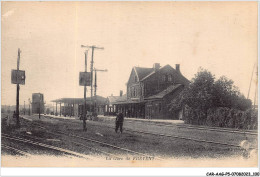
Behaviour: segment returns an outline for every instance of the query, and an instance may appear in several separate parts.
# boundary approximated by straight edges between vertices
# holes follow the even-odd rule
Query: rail
[[[31,144],[46,148],[62,152],[68,154],[69,154],[80,157],[87,159],[91,159],[90,157],[84,154],[83,154],[69,150],[58,147],[55,147],[55,146],[42,143],[33,141],[26,139],[18,137],[13,137],[6,134],[2,133],[2,138],[6,138],[7,139],[21,142],[29,144]]]

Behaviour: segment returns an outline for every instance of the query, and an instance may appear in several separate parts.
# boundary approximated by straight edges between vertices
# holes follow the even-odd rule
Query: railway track
[[[172,135],[163,134],[148,132],[144,131],[140,131],[124,128],[124,131],[139,133],[146,134],[150,135],[159,136],[167,137],[177,139],[189,140],[191,141],[204,143],[220,145],[228,146],[232,147],[241,148],[241,146],[239,145],[227,143],[220,142],[214,141],[210,141],[198,139],[185,137]],[[113,126],[105,125],[107,126],[114,129],[114,127]],[[254,148],[250,147],[249,149],[256,149],[258,148]],[[94,125],[97,126],[102,126],[100,125]]]
[[[257,137],[258,133],[255,131],[250,131],[246,130],[248,131],[236,130],[228,129],[222,128],[224,129],[220,128],[222,129],[218,128],[206,128],[201,126],[197,126],[185,125],[186,126],[182,125],[177,125],[178,128],[180,128],[192,129],[203,130],[214,131],[218,132],[233,133],[243,134],[252,135],[256,135]]]
[[[220,132],[231,133],[235,133],[249,135],[253,135],[257,136],[258,135],[258,131],[254,130],[240,130],[229,128],[210,127],[204,126],[195,125],[179,124],[174,125],[163,123],[155,123],[151,121],[143,122],[145,121],[133,121],[126,118],[125,121],[132,123],[133,122],[141,124],[145,123],[149,123],[151,125],[167,127],[179,128],[190,129],[202,130],[211,131]],[[54,117],[48,116],[44,116],[48,118],[52,118]],[[63,119],[58,119],[61,121],[63,121]]]
[[[80,143],[75,141],[71,141],[70,139],[70,143],[74,144],[83,148],[86,148],[91,150],[94,151],[101,153],[105,155],[117,158],[121,158],[120,157],[115,155],[115,154],[110,153],[100,150],[99,150],[96,148],[94,148],[85,144]],[[23,137],[36,139],[39,140],[44,140],[44,138],[34,137],[23,135]],[[56,135],[60,135],[61,134],[53,133],[55,132],[46,131],[47,133]],[[39,125],[35,125],[38,127],[42,129],[46,129],[46,128]],[[56,138],[54,138],[60,141],[62,141],[62,139]]]
[[[45,148],[61,152],[65,154],[66,154],[79,157],[84,158],[89,160],[92,159],[88,156],[87,155],[76,152],[69,150],[58,147],[54,147],[56,146],[46,144],[39,142],[34,141],[19,137],[15,137],[2,133],[2,138],[4,138],[12,141],[16,141],[32,145],[34,145]],[[21,150],[18,151],[22,152]]]
[[[88,138],[80,136],[73,134],[70,133],[70,134],[59,131],[60,134],[62,134],[77,138],[84,140],[90,141],[95,143],[103,145],[116,149],[121,150],[127,152],[129,152],[136,155],[147,157],[151,157],[151,156],[146,154],[135,151],[125,148],[113,145],[108,143],[102,142],[101,141],[90,138]],[[158,157],[157,157],[154,158],[160,160],[162,159]]]
[[[253,130],[244,130],[246,131],[240,130],[236,130],[229,128],[225,128],[209,127],[204,126],[190,125],[186,125],[180,124],[172,125],[161,123],[156,123],[148,121],[150,125],[162,126],[167,127],[171,127],[176,128],[174,127],[181,128],[192,129],[201,130],[214,131],[218,132],[233,133],[245,134],[252,135],[258,135],[258,132]],[[145,122],[137,121],[130,121],[126,119],[126,121],[131,122],[143,123]]]
[[[169,137],[167,138],[179,139],[192,141],[201,143],[205,143],[215,145],[227,146],[235,148],[243,148],[240,145],[228,143],[213,141],[204,140],[193,138],[184,137],[180,136],[164,134],[150,132],[134,130],[126,128],[124,128],[124,132],[125,131],[144,134],[156,136]],[[102,127],[102,126],[106,126],[110,128],[114,129],[114,126],[106,125],[101,125],[93,124],[91,125]],[[81,122],[72,122],[75,124],[79,124]],[[248,149],[257,149],[258,151],[258,148],[255,148],[251,147]],[[61,119],[60,121],[62,121]]]
[[[155,133],[143,131],[134,130],[126,128],[124,128],[124,131],[132,132],[137,133],[146,134],[156,136],[168,137],[169,138],[180,139],[192,141],[197,142],[211,144],[226,146],[238,148],[241,148],[241,146],[236,144],[226,143],[214,141],[203,140],[194,138],[183,137],[181,136],[171,135]],[[110,128],[114,129],[114,126],[106,125],[105,126],[106,126]],[[91,125],[98,126],[104,126],[104,125],[101,125],[93,124]],[[257,149],[259,148],[255,148],[251,147],[248,149]],[[79,122],[78,122],[74,122],[72,123],[79,124]]]
[[[122,151],[127,152],[132,154],[141,156],[151,158],[149,157],[153,157],[158,160],[162,160],[162,158],[158,157],[156,157],[135,151],[134,151],[130,149],[121,147],[111,144],[104,142],[91,138],[89,138],[85,137],[70,133],[68,133],[61,131],[55,130],[57,131],[52,131],[48,130],[44,127],[40,125],[37,123],[31,123],[38,127],[42,129],[44,129],[49,133],[56,135],[63,135],[68,136],[82,140],[86,140],[90,142],[94,143],[108,147]],[[116,157],[118,157],[117,155],[103,151],[97,149],[89,146],[84,145],[84,144],[73,141],[75,142],[72,143],[77,144],[81,146],[84,146],[93,150],[95,150],[104,154]],[[80,123],[74,122],[72,122],[78,125]]]
[[[13,147],[7,145],[1,144],[1,147],[7,149],[8,150],[15,151],[15,152],[24,156],[30,157],[31,155],[30,154],[26,152]]]

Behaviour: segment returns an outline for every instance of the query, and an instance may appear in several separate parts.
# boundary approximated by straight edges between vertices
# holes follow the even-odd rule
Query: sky
[[[181,73],[188,79],[192,79],[200,67],[209,70],[218,78],[223,75],[233,80],[243,94],[247,97],[253,67],[257,60],[257,2],[2,2],[1,21],[2,28],[1,41],[1,105],[14,105],[16,101],[16,85],[11,84],[11,70],[16,68],[18,47],[21,51],[20,70],[26,70],[26,84],[20,86],[20,104],[32,97],[32,93],[44,93],[46,104],[55,99],[69,97],[83,98],[83,87],[79,85],[79,72],[84,72],[84,53],[86,49],[80,45],[94,45],[105,48],[103,50],[94,50],[94,67],[98,69],[107,69],[109,72],[97,72],[97,94],[106,97],[112,95],[119,95],[120,89],[126,94],[126,84],[133,66],[152,67],[154,63],[158,63],[162,66],[168,64],[175,68],[175,64],[180,64]],[[255,72],[254,75],[249,98],[254,99],[257,80]],[[91,49],[88,56],[88,72],[90,68]],[[88,87],[86,96],[90,96],[90,88]]]

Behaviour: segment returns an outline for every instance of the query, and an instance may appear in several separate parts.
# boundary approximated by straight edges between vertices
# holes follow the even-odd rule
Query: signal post
[[[19,47],[18,49],[17,66],[17,70],[12,70],[11,73],[11,82],[12,84],[16,84],[17,85],[16,100],[16,127],[20,128],[19,112],[19,94],[20,84],[23,85],[25,85],[25,71],[21,70],[19,70],[20,60],[20,55],[21,51]]]
[[[80,72],[79,75],[79,84],[80,86],[84,86],[84,101],[83,118],[83,131],[86,131],[87,130],[86,125],[86,92],[87,90],[86,86],[91,86],[91,73],[89,72],[87,72],[87,60],[88,50],[86,50],[85,53],[85,72]]]
[[[93,75],[94,67],[93,69],[94,65],[93,67],[94,63],[94,50],[97,49],[104,50],[104,48],[102,47],[98,47],[94,45],[90,46],[81,45],[82,48],[91,48],[92,50],[91,63],[90,70],[91,84],[90,82],[91,90],[91,101],[90,112],[93,112],[92,108],[93,104]]]

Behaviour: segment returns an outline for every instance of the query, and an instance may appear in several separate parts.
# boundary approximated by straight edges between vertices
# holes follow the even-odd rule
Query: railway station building
[[[176,67],[174,68],[168,65],[161,67],[159,63],[155,63],[152,68],[137,67],[133,67],[128,80],[127,85],[127,92],[124,96],[120,91],[120,96],[109,96],[106,103],[105,114],[109,115],[113,115],[120,110],[126,117],[130,117],[152,119],[182,119],[183,108],[174,112],[170,112],[168,106],[171,100],[179,94],[190,82],[190,81],[181,74],[180,69],[180,65],[176,63]]]

